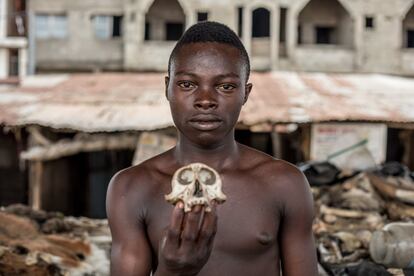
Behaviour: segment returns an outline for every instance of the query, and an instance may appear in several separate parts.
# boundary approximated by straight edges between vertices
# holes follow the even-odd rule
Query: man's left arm
[[[312,194],[308,183],[304,175],[294,167],[290,167],[286,172],[285,179],[286,182],[283,190],[284,200],[279,237],[279,241],[282,270],[284,276],[291,276],[296,275],[300,276],[307,275],[318,275],[317,268],[317,262],[316,251],[312,229],[312,225],[314,214]]]

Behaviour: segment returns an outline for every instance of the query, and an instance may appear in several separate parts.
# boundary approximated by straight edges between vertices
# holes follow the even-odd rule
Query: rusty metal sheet
[[[136,131],[162,129],[173,125],[167,101],[165,97],[164,79],[165,73],[94,73],[90,74],[55,75],[49,76],[33,76],[23,81],[21,86],[15,87],[8,86],[0,87],[0,124],[12,126],[20,126],[36,124],[58,129],[63,128],[89,132]],[[253,72],[250,80],[254,86],[249,99],[241,112],[240,123],[250,127],[261,124],[357,121],[357,122],[414,123],[414,79],[378,74],[339,74],[284,72],[276,72],[263,73]]]

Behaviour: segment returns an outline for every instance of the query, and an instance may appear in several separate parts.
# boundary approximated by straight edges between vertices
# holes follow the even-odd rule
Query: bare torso
[[[283,204],[285,198],[283,186],[288,184],[283,169],[291,169],[285,162],[276,160],[266,155],[244,147],[237,168],[218,171],[223,181],[223,191],[227,196],[228,200],[217,208],[218,224],[213,248],[210,258],[198,275],[279,275],[280,265],[278,238],[278,232]],[[175,165],[171,152],[168,152],[143,164],[143,168],[131,168],[129,173],[133,174],[144,169],[149,176],[144,187],[137,185],[135,190],[133,184],[129,196],[137,195],[137,199],[130,201],[138,203],[134,207],[137,211],[137,220],[144,224],[152,252],[153,266],[157,265],[158,250],[160,241],[168,227],[173,206],[164,200],[164,195],[171,191],[171,180],[174,173],[179,167]],[[143,189],[147,195],[145,199],[145,209],[140,208],[142,201],[142,195]],[[158,164],[171,164],[167,166]],[[274,170],[270,175],[269,170]]]

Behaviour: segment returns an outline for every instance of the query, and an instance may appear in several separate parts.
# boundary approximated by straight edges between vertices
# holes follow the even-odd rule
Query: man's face
[[[242,106],[245,102],[251,89],[251,84],[246,84],[246,67],[238,49],[229,45],[218,43],[191,43],[180,48],[171,64],[170,77],[166,77],[167,97],[169,101],[173,119],[176,126],[187,139],[196,144],[207,147],[217,145],[225,138],[233,134],[233,130],[238,118]]]

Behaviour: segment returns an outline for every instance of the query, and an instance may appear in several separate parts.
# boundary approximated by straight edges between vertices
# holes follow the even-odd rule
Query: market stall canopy
[[[68,129],[87,132],[140,131],[162,129],[173,125],[168,103],[165,97],[164,73],[91,73],[87,74],[53,75],[42,75],[27,77],[19,87],[0,86],[0,124],[10,126],[40,125],[60,129]],[[254,86],[249,99],[240,116],[240,124],[250,127],[261,124],[339,122],[345,121],[397,123],[410,124],[414,123],[414,79],[394,76],[374,74],[343,74],[276,72],[260,73],[254,72],[250,80]]]

